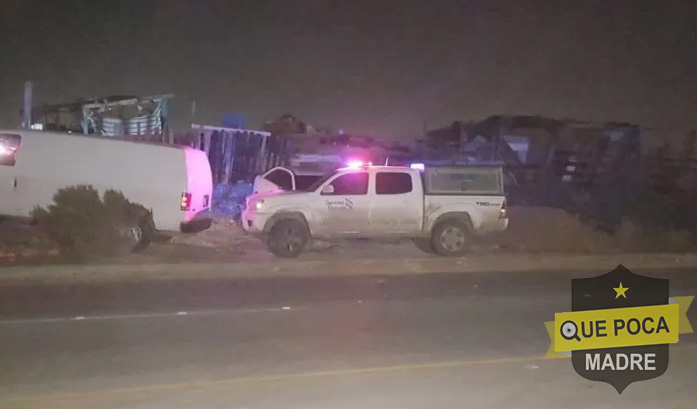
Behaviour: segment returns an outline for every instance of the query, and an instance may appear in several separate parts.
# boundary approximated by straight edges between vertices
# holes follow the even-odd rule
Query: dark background
[[[420,133],[426,119],[430,129],[457,119],[481,119],[492,114],[538,114],[559,118],[624,121],[668,128],[695,127],[697,79],[696,1],[645,1],[635,0],[599,1],[331,0],[250,0],[242,1],[162,0],[0,0],[0,127],[17,127],[24,79],[35,82],[35,102],[61,102],[76,98],[123,94],[146,95],[167,92],[176,93],[175,126],[181,129],[188,126],[191,99],[198,100],[197,122],[219,124],[224,112],[244,112],[251,128],[286,112],[295,114],[307,123],[396,138],[410,138]]]

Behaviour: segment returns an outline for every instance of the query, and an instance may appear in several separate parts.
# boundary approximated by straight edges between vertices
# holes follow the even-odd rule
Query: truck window
[[[276,185],[281,189],[286,190],[292,190],[293,186],[292,179],[292,175],[287,171],[280,169],[278,169],[265,176],[265,180],[266,179]]]
[[[379,172],[376,176],[376,194],[388,195],[391,194],[402,194],[412,192],[412,178],[409,173],[399,172]]]
[[[296,175],[296,190],[306,190],[316,182],[323,176],[321,175]]]
[[[0,166],[15,166],[18,152],[20,147],[21,137],[20,135],[10,134],[0,134]]]
[[[369,175],[365,172],[361,172],[357,173],[352,173],[343,175],[336,178],[331,183],[334,187],[334,195],[366,195],[368,191],[368,185]]]
[[[304,190],[309,192],[313,192],[315,191],[328,180],[332,178],[337,172],[335,171],[333,172],[328,173],[321,177],[311,185],[309,186],[305,189]]]

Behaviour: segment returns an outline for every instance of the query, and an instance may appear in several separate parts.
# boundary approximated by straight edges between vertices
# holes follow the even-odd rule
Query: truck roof
[[[363,165],[365,166],[355,167],[351,166],[339,168],[336,170],[356,170],[360,169],[369,170],[411,170],[411,168],[404,166],[396,166],[374,165]]]
[[[396,166],[374,165],[367,165],[359,167],[343,167],[336,170],[359,170],[357,169],[372,170],[419,170],[414,168],[406,166]],[[426,168],[441,168],[445,169],[450,168],[460,168],[499,169],[503,166],[496,164],[490,164],[464,165],[455,165],[450,164],[446,165],[427,165]]]

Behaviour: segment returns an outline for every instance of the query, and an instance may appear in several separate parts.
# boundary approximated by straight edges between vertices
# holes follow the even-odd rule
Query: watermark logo
[[[572,312],[555,313],[555,320],[545,323],[552,342],[545,358],[565,358],[570,356],[574,368],[578,374],[589,380],[609,383],[621,394],[628,385],[634,382],[652,379],[664,374],[668,367],[669,357],[669,345],[679,342],[679,334],[692,333],[692,328],[686,314],[694,296],[669,298],[669,280],[637,275],[620,264],[616,269],[599,277],[572,280]]]

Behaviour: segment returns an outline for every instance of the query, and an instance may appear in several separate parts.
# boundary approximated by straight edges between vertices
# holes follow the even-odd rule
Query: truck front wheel
[[[463,221],[457,220],[446,220],[435,226],[432,231],[431,243],[436,253],[442,256],[446,256],[455,257],[464,255],[468,249],[469,239],[471,232],[471,225]]]
[[[286,219],[278,221],[270,230],[267,239],[267,245],[272,254],[278,257],[289,258],[293,258],[299,256],[304,250],[309,240],[309,235],[306,227],[301,221],[293,219]]]

